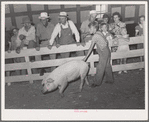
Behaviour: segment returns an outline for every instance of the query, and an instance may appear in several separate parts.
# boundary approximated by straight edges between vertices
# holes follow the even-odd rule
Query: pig
[[[79,88],[79,92],[83,91],[82,90],[83,85],[84,83],[84,79],[86,83],[89,87],[89,83],[87,78],[87,74],[89,70],[89,68],[88,63],[85,62],[81,60],[72,60],[74,61],[70,61],[61,65],[51,72],[48,76],[49,77],[44,78],[42,81],[42,86],[43,86],[42,90],[41,90],[43,94],[48,93],[46,92],[50,92],[58,88],[59,89],[59,93],[61,97],[65,96],[63,95],[63,91],[64,91],[69,82],[73,81],[80,77],[81,79],[81,83]]]

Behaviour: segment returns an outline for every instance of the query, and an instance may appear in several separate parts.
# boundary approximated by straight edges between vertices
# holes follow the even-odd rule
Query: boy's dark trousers
[[[96,49],[97,53],[98,51],[99,57],[99,62],[97,66],[96,73],[95,77],[94,84],[99,85],[101,85],[104,77],[105,76],[107,84],[108,83],[112,83],[114,82],[113,78],[112,69],[110,62],[111,57],[111,53],[108,47],[105,47],[102,52],[100,49]]]

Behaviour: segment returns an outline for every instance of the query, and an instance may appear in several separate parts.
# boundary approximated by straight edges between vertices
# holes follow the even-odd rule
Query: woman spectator
[[[111,33],[115,36],[115,40],[119,41],[126,40],[124,39],[126,34],[126,38],[128,38],[126,27],[126,24],[122,22],[121,21],[121,16],[119,12],[114,12],[112,18],[113,16],[114,23],[111,23],[110,26]],[[117,47],[119,46],[115,47],[116,48],[118,49],[114,49],[116,50],[119,49],[117,50],[122,50],[120,49],[124,47],[123,46]],[[117,63],[123,64],[122,63],[122,59],[118,60],[117,59]],[[126,59],[124,59],[124,64],[126,64]],[[119,71],[118,74],[121,74],[122,72],[123,71]],[[126,73],[128,72],[124,70],[124,73]],[[123,35],[123,30],[125,32]],[[129,40],[127,39],[126,39],[127,41]]]
[[[122,27],[126,27],[126,24],[122,22],[121,21],[121,16],[119,12],[115,12],[114,14],[113,12],[113,17],[112,15],[114,23],[112,23],[111,22],[110,27],[111,33],[112,31],[114,35],[121,35],[121,29]]]
[[[144,35],[143,32],[143,24],[145,20],[145,16],[143,15],[142,14],[139,18],[139,20],[138,24],[135,28],[135,36],[140,36]],[[137,44],[137,49],[139,49],[143,48],[143,44]],[[144,61],[143,60],[143,57],[141,55],[140,57],[140,62]],[[141,68],[140,70],[142,70]]]

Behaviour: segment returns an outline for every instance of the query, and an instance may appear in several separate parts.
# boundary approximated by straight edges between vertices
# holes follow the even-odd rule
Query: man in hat
[[[25,46],[29,49],[30,48],[35,48],[36,46],[35,31],[35,27],[32,25],[31,24],[30,18],[28,17],[24,17],[23,19],[22,17],[22,22],[23,26],[20,30],[19,28],[18,37],[17,39],[20,39],[22,42],[23,40],[24,46]],[[33,69],[33,73],[37,73],[37,69]],[[32,62],[33,58],[33,57],[31,57],[30,59]],[[35,58],[36,60],[36,55]],[[18,41],[20,40],[16,40]]]
[[[72,21],[70,20],[68,20],[68,16],[66,12],[60,12],[59,17],[59,22],[55,27],[50,40],[49,43],[49,48],[50,50],[52,46],[56,37],[58,36],[58,45],[65,45],[72,44],[77,42],[78,46],[79,45],[80,39],[79,33],[76,27]],[[70,55],[69,51],[68,53],[63,53],[59,54],[61,55],[61,58],[66,58],[70,56]],[[74,40],[73,34],[75,35],[75,39]]]
[[[27,46],[27,48],[35,48],[36,46],[35,31],[35,27],[31,25],[31,22],[29,17],[24,17],[22,20],[23,27],[20,29],[19,30],[19,34],[18,32],[19,39],[23,41],[25,46]]]
[[[36,50],[40,50],[40,47],[47,47],[49,43],[50,38],[51,40],[51,35],[53,31],[54,27],[54,26],[50,21],[49,23],[50,16],[47,16],[49,15],[45,12],[42,12],[39,17],[40,21],[41,22],[37,24],[37,28],[35,29],[37,29],[36,34],[37,45]],[[49,55],[45,56],[47,55],[42,56],[42,59],[45,60],[50,59],[54,59],[56,58],[56,54],[51,54]],[[47,69],[43,69],[47,72],[50,72],[50,68],[45,68]],[[41,59],[41,55],[40,57],[39,55],[37,60],[40,61]],[[54,70],[55,67],[53,67],[52,66],[51,71]],[[42,70],[42,74],[41,75],[43,74],[43,70]]]
[[[88,28],[89,23],[93,22],[94,21],[95,21],[97,14],[98,13],[94,10],[91,10],[89,13],[89,18],[87,20],[83,21],[80,29],[81,33],[81,41],[85,43],[86,42],[87,42],[92,39],[92,36],[89,32],[89,26]],[[85,51],[85,55],[86,55],[88,51]]]

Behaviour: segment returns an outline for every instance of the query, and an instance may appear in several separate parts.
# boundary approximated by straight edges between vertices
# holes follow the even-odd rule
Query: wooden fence
[[[66,62],[71,60],[75,60],[79,59],[80,60],[84,58],[84,56],[73,57],[60,59],[46,60],[31,62],[29,60],[29,56],[43,55],[50,54],[67,52],[71,52],[87,50],[90,46],[91,42],[87,42],[85,47],[81,46],[76,46],[76,44],[61,46],[58,48],[54,47],[50,50],[46,47],[40,49],[40,51],[36,51],[35,49],[23,49],[20,54],[18,54],[14,51],[13,51],[10,53],[5,52],[5,59],[20,57],[25,57],[25,62],[17,63],[5,64],[5,71],[12,71],[16,70],[27,69],[27,75],[10,76],[6,76],[5,78],[5,82],[9,85],[13,82],[30,81],[28,82],[33,83],[34,80],[40,80],[47,76],[48,74],[49,73],[45,73],[42,77],[38,74],[32,74],[31,69],[36,68],[49,67],[58,66]],[[145,52],[143,47],[143,49],[130,50],[123,52],[115,52],[111,53],[111,62],[115,59],[129,58],[134,57],[144,56]],[[145,65],[144,62],[134,62],[125,64],[117,65],[112,65],[113,71],[114,72],[122,70],[131,70],[135,69],[144,68]],[[96,72],[95,62],[99,62],[98,61],[99,58],[97,54],[94,54],[92,53],[87,62],[90,62],[90,69],[89,74],[94,75]],[[139,36],[141,37],[131,37],[129,42],[123,41],[119,42],[119,45],[131,45],[140,43],[144,43],[144,36]],[[109,46],[112,46],[112,43],[110,43]]]

